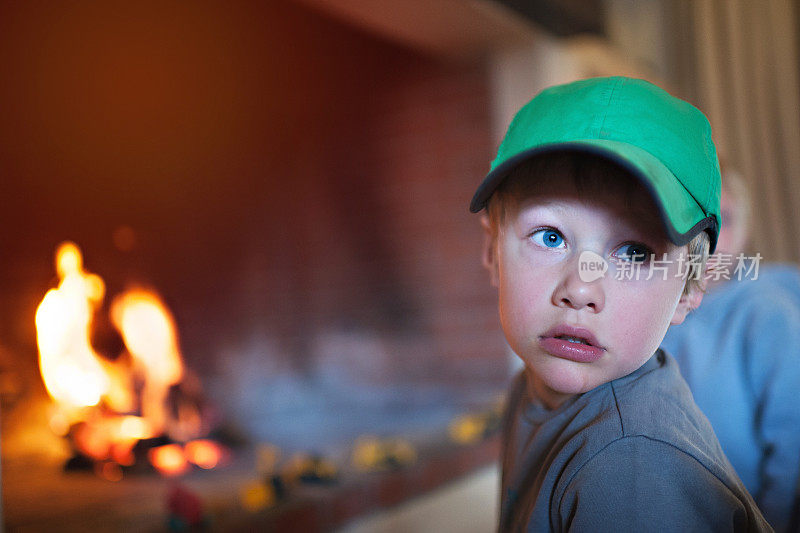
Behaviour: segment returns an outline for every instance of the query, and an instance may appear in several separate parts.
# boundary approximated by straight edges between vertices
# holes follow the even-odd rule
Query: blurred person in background
[[[779,532],[796,528],[797,491],[800,474],[800,304],[800,272],[794,265],[758,265],[760,259],[743,255],[750,236],[750,202],[747,188],[741,176],[733,170],[723,168],[721,203],[722,225],[716,252],[709,262],[707,292],[701,305],[687,317],[683,324],[669,329],[661,346],[675,357],[698,405],[710,420],[725,453],[771,525]],[[770,244],[770,239],[756,238],[752,245],[757,252]]]

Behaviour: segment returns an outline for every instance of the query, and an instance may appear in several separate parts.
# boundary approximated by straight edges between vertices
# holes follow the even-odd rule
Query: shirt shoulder
[[[609,384],[614,401],[609,416],[600,417],[585,428],[585,441],[593,443],[571,459],[558,482],[553,503],[558,506],[559,520],[576,520],[580,515],[590,522],[575,522],[570,525],[600,530],[611,524],[629,524],[633,529],[660,523],[681,510],[685,528],[690,529],[725,529],[724,524],[738,524],[745,529],[769,530],[752,498],[747,492],[722,451],[709,422],[695,404],[673,358],[664,351],[659,351],[641,369]],[[613,431],[601,426],[611,426],[619,424]],[[575,507],[583,500],[584,508]]]
[[[665,443],[688,453],[717,474],[730,476],[732,470],[720,446],[709,421],[696,405],[687,383],[680,374],[678,364],[672,356],[661,349],[653,357],[649,366],[643,372],[610,382],[620,423],[622,436],[627,437],[641,436]]]
[[[600,392],[605,393],[596,399],[605,407],[589,418],[583,418],[583,425],[570,440],[575,453],[567,461],[559,483],[560,490],[565,489],[565,484],[585,465],[596,456],[601,455],[606,448],[620,440],[639,437],[655,442],[660,442],[690,457],[735,490],[740,490],[741,484],[724,454],[708,420],[696,405],[674,359],[663,350],[659,350],[648,362],[635,372],[606,384]]]
[[[717,475],[688,451],[668,443],[644,436],[625,436],[610,443],[587,461],[568,479],[557,500],[557,518],[562,530],[614,531],[619,530],[650,530],[657,525],[671,531],[716,531],[731,530],[771,531],[759,510],[748,494]]]

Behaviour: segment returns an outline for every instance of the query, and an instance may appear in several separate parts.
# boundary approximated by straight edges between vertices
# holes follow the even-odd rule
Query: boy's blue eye
[[[557,248],[562,246],[564,241],[563,237],[557,230],[551,229],[542,229],[534,232],[531,237],[536,243],[549,248]]]
[[[643,263],[647,261],[653,253],[653,251],[645,245],[637,243],[633,243],[629,244],[624,244],[618,248],[614,255],[623,260],[627,261]]]

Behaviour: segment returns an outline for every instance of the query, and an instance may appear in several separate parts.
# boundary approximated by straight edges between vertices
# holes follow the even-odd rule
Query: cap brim
[[[591,154],[610,160],[628,171],[642,183],[651,194],[657,206],[669,239],[677,245],[684,245],[702,231],[708,231],[710,239],[710,253],[715,250],[718,231],[717,221],[714,216],[705,213],[698,202],[663,163],[651,154],[631,144],[604,139],[588,139],[542,145],[518,153],[493,169],[486,177],[477,190],[470,204],[470,211],[476,213],[484,208],[490,196],[511,171],[521,163],[538,155],[554,152],[568,151]]]

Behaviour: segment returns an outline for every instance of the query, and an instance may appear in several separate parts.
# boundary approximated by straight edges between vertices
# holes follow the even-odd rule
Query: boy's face
[[[570,179],[544,182],[519,205],[508,210],[494,246],[488,245],[486,261],[499,292],[499,310],[503,330],[512,349],[522,358],[538,395],[552,408],[574,394],[588,391],[604,383],[631,373],[643,364],[657,349],[669,325],[681,323],[690,308],[699,304],[700,293],[682,297],[685,281],[679,273],[679,260],[685,259],[687,246],[677,247],[667,240],[654,203],[644,189],[638,186],[625,195],[602,188],[589,194],[581,193]],[[602,263],[600,259],[585,252],[592,252],[608,263],[605,275],[591,281],[597,271],[579,270],[579,257]],[[653,263],[648,256],[655,254],[660,263]],[[646,261],[634,256],[644,253]]]

